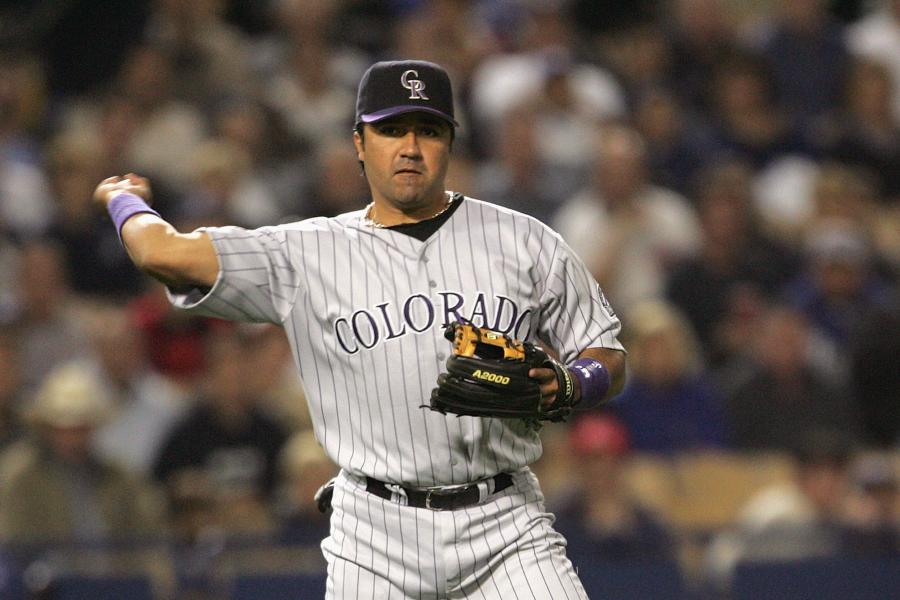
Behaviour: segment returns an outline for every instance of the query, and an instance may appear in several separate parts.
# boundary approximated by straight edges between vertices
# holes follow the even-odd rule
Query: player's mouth
[[[419,170],[408,168],[403,169],[399,169],[395,171],[395,175],[420,175],[423,173]]]

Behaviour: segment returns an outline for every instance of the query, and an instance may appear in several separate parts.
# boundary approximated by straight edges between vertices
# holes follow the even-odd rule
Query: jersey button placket
[[[422,271],[424,279],[427,281],[428,288],[434,290],[437,286],[437,281],[429,271],[428,267],[430,260],[423,249],[420,260],[423,267]],[[448,355],[442,352],[437,352],[435,357],[442,366]]]
[[[420,259],[423,266],[422,272],[424,277],[427,281],[427,284],[429,288],[433,289],[437,287],[437,283],[431,272],[430,272],[428,267],[430,260],[424,249]]]

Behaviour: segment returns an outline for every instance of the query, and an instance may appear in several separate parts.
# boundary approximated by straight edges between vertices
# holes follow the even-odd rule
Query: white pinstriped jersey
[[[616,337],[621,326],[586,267],[555,232],[530,216],[467,197],[449,219],[424,242],[399,232],[370,226],[361,211],[252,230],[234,227],[206,228],[219,257],[220,275],[206,296],[199,290],[186,294],[171,293],[173,304],[200,313],[229,319],[283,324],[307,393],[315,434],[332,460],[351,473],[416,487],[465,483],[534,463],[542,452],[538,431],[524,420],[446,416],[425,407],[452,346],[443,336],[443,325],[461,318],[528,340],[544,339],[568,363],[587,347],[622,348]]]

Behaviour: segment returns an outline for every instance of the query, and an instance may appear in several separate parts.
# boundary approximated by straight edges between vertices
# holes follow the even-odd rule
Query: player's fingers
[[[108,193],[120,183],[121,179],[119,176],[114,176],[103,179],[95,189],[93,196],[95,201],[105,203]]]
[[[547,384],[541,385],[541,395],[542,397],[541,402],[542,406],[546,408],[550,406],[555,402],[557,394],[557,385],[555,381]]]
[[[153,195],[150,189],[149,179],[131,172],[130,172],[125,176],[130,184],[139,188],[139,192],[143,199],[149,201]]]
[[[556,377],[554,369],[544,368],[531,368],[528,373],[529,377],[536,379],[541,383],[547,382],[555,379]]]
[[[542,404],[547,405],[555,400],[558,388],[558,383],[554,369],[540,368],[534,368],[529,370],[529,376],[538,381],[540,387],[542,398]]]

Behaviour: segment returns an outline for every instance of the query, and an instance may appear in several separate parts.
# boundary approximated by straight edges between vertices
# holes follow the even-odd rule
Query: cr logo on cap
[[[424,93],[425,86],[424,82],[418,79],[410,79],[410,76],[414,77],[418,77],[417,71],[413,70],[406,70],[401,76],[401,85],[405,88],[410,90],[411,92],[409,99],[419,99],[428,100],[429,98]]]

